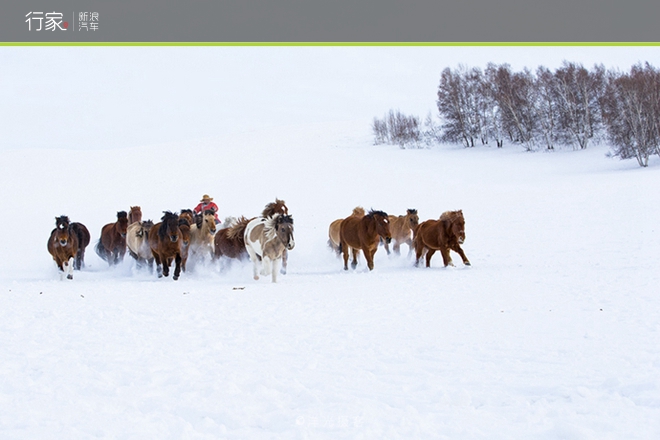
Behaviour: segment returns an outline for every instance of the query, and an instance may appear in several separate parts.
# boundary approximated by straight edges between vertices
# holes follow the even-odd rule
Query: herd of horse
[[[288,254],[295,246],[293,220],[284,201],[277,199],[265,206],[260,216],[249,218],[244,216],[226,219],[222,228],[217,228],[214,213],[210,211],[197,214],[187,208],[177,213],[165,211],[159,223],[143,219],[140,206],[131,206],[129,212],[118,211],[116,221],[103,225],[100,237],[95,247],[96,253],[111,266],[121,263],[127,251],[136,262],[137,268],[148,267],[151,272],[155,264],[157,277],[168,277],[173,264],[173,279],[177,280],[186,269],[189,259],[193,264],[209,259],[216,261],[249,260],[253,262],[253,278],[258,281],[260,275],[271,276],[272,282],[277,282],[277,273],[286,274]],[[339,256],[343,256],[344,270],[348,270],[348,260],[352,255],[351,268],[356,269],[360,252],[364,255],[368,269],[374,269],[374,254],[382,243],[388,255],[393,241],[393,252],[399,256],[401,244],[408,244],[408,257],[415,251],[415,267],[424,257],[428,268],[435,252],[440,251],[445,267],[453,264],[449,251],[459,253],[465,265],[470,263],[461,247],[465,239],[465,221],[461,210],[444,212],[438,220],[432,219],[420,223],[417,209],[408,209],[405,215],[396,216],[375,210],[366,211],[361,207],[356,207],[348,217],[337,219],[330,224],[328,232],[328,244]],[[90,233],[83,224],[70,221],[67,216],[56,217],[56,227],[51,233],[48,243],[48,250],[59,268],[62,278],[73,279],[73,270],[84,268],[84,250],[90,242]]]

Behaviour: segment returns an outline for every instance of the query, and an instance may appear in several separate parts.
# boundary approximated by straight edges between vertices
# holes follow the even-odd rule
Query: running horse
[[[215,235],[214,240],[214,257],[216,260],[222,257],[226,257],[230,259],[235,259],[242,260],[248,257],[247,251],[245,245],[244,234],[247,224],[252,220],[242,216],[238,219],[226,219],[224,223],[227,227],[218,230]]]
[[[126,252],[126,239],[127,229],[129,222],[127,214],[124,210],[117,212],[117,221],[104,225],[101,231],[101,237],[96,246],[96,252],[102,259],[108,262],[110,266],[118,264],[123,261],[124,256]]]
[[[253,276],[255,280],[259,280],[259,271],[263,276],[271,275],[273,284],[277,282],[278,265],[282,262],[285,250],[291,250],[295,247],[295,242],[293,234],[293,220],[291,216],[282,214],[276,214],[266,218],[256,218],[250,221],[245,228],[244,239],[247,251],[253,263]]]
[[[344,266],[344,270],[348,270],[348,266],[349,252],[352,251],[353,259],[351,266],[354,270],[357,265],[357,254],[361,249],[364,254],[369,270],[373,270],[374,266],[373,258],[378,246],[381,237],[387,242],[391,242],[391,235],[388,216],[385,212],[372,210],[363,217],[350,216],[342,220],[340,227],[340,246],[343,254]]]
[[[333,250],[334,250],[338,257],[341,255],[340,240],[340,225],[344,219],[337,219],[330,224],[329,229],[328,236],[329,234],[328,246]],[[364,208],[359,206],[354,208],[351,216],[361,218],[366,214]]]
[[[418,266],[421,259],[425,254],[426,260],[426,267],[430,267],[431,258],[437,249],[440,251],[443,259],[444,266],[454,266],[450,254],[450,250],[452,250],[460,255],[465,265],[469,266],[471,265],[460,245],[464,243],[465,239],[465,222],[462,210],[456,211],[448,211],[442,214],[438,220],[428,220],[420,223],[414,234],[413,243],[416,253],[416,259],[415,266]]]
[[[173,280],[178,280],[181,272],[182,256],[182,244],[183,240],[180,228],[180,220],[178,215],[169,211],[166,211],[160,222],[153,225],[148,236],[148,242],[155,260],[158,278],[169,276],[169,272],[172,262],[176,262],[173,276]]]
[[[148,240],[149,233],[154,223],[150,220],[131,223],[127,228],[126,242],[129,253],[136,261],[137,267],[140,268],[146,263],[151,271],[154,268],[152,267],[154,259]]]
[[[412,240],[413,232],[417,227],[419,223],[419,217],[416,209],[407,209],[406,215],[400,216],[389,215],[390,224],[390,228],[392,235],[392,240],[394,241],[393,250],[395,254],[400,255],[400,245],[403,243],[407,244],[409,248],[408,256],[410,256],[413,250]],[[388,255],[390,254],[389,243],[385,243],[385,249]]]
[[[84,265],[84,251],[90,240],[90,235],[88,230],[83,224],[75,222],[71,223],[68,217],[64,215],[56,218],[56,227],[51,233],[47,244],[47,248],[61,272],[61,279],[66,274],[66,279],[73,279],[73,272],[74,268],[80,270]]]
[[[142,220],[142,214],[141,207],[139,206],[131,206],[128,215],[129,226],[135,223],[140,223]]]
[[[194,261],[202,261],[208,256],[213,257],[214,253],[213,248],[214,240],[214,236],[216,233],[216,225],[214,212],[210,210],[206,210],[200,217],[200,222],[190,226],[191,241],[190,244],[190,252],[192,253]]]

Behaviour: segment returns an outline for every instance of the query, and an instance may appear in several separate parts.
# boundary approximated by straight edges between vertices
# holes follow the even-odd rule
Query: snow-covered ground
[[[660,209],[660,161],[656,156],[648,168],[606,157],[607,146],[593,146],[586,150],[526,153],[511,145],[504,148],[441,146],[417,151],[373,145],[367,121],[244,130],[203,140],[109,150],[20,149],[0,151],[0,182],[3,206],[0,287],[0,438],[214,439],[337,438],[558,439],[651,439],[660,437]],[[103,224],[114,221],[116,212],[140,204],[145,218],[159,219],[163,211],[193,207],[204,192],[214,196],[223,216],[256,215],[276,196],[285,200],[295,221],[296,248],[290,253],[289,272],[273,285],[268,279],[252,280],[250,263],[236,264],[222,273],[217,267],[199,267],[175,281],[137,271],[129,256],[120,267],[110,269],[92,250]],[[416,268],[407,256],[388,257],[382,248],[376,254],[374,272],[367,271],[362,260],[356,271],[347,271],[326,246],[328,223],[349,214],[356,205],[402,215],[408,207],[418,209],[421,220],[436,218],[445,210],[463,209],[466,220],[466,253],[473,265],[466,269],[454,255],[456,267],[444,269],[437,254],[430,269]],[[61,281],[45,245],[56,216],[64,214],[87,225],[92,234],[84,271],[74,273],[74,281]]]

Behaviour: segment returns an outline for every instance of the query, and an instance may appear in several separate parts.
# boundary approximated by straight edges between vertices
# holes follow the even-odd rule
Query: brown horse
[[[337,256],[341,256],[340,239],[340,226],[343,220],[344,219],[337,219],[330,224],[329,229],[329,235],[328,246],[336,252]],[[354,208],[351,216],[358,217],[362,218],[366,214],[364,208],[359,206]]]
[[[149,234],[148,241],[154,258],[156,262],[157,274],[159,278],[163,276],[168,277],[170,266],[174,260],[175,266],[173,277],[174,280],[178,280],[181,272],[183,235],[179,225],[179,216],[173,212],[166,211],[161,219],[162,221],[153,225]]]
[[[134,223],[138,223],[142,221],[142,212],[140,206],[131,206],[128,215],[129,226],[130,225]]]
[[[128,217],[126,211],[121,211],[117,213],[117,221],[103,226],[100,239],[96,246],[96,251],[98,255],[112,266],[120,263],[123,259],[126,252],[126,236],[128,224]]]
[[[445,268],[449,265],[454,266],[449,251],[452,250],[460,255],[465,265],[469,267],[470,263],[460,245],[464,243],[465,237],[465,221],[463,216],[462,209],[457,211],[448,211],[442,214],[438,220],[428,220],[421,223],[414,233],[413,243],[416,253],[416,260],[415,265],[418,266],[421,258],[425,253],[426,257],[426,267],[430,267],[431,258],[438,249],[441,253]]]
[[[394,241],[393,250],[398,256],[400,253],[400,245],[403,243],[407,244],[409,248],[409,257],[413,250],[412,242],[413,232],[417,227],[419,223],[419,217],[416,209],[407,209],[406,215],[400,216],[389,215],[390,224],[390,228],[392,235],[392,240]],[[389,244],[385,243],[385,249],[388,255],[390,254]]]
[[[288,215],[288,208],[285,203],[285,201],[276,198],[275,202],[268,203],[265,207],[262,213],[261,217],[265,218],[274,216],[275,214],[279,214]]]
[[[340,227],[340,245],[343,253],[344,269],[348,270],[349,251],[352,250],[353,258],[351,266],[354,270],[357,265],[357,254],[361,249],[365,256],[369,270],[373,270],[374,266],[373,258],[379,243],[379,237],[381,237],[387,242],[391,241],[391,236],[388,216],[385,212],[372,210],[363,217],[359,217],[349,216],[342,221]]]
[[[215,260],[224,257],[242,260],[247,258],[248,255],[245,247],[244,234],[245,229],[250,220],[243,216],[236,220],[231,221],[225,220],[224,224],[229,226],[217,231],[214,238],[214,254]]]
[[[152,265],[154,260],[148,241],[148,235],[154,223],[150,220],[130,224],[127,228],[127,232],[126,241],[129,254],[136,260],[138,269],[146,263],[151,271],[153,269]]]
[[[183,209],[180,211],[179,218],[182,219],[186,219],[190,225],[192,225],[196,223],[194,213],[192,209]]]
[[[186,266],[189,255],[191,242],[192,238],[191,227],[186,218],[179,218],[179,228],[181,235],[181,270],[186,273]]]
[[[47,248],[61,272],[61,279],[66,274],[66,279],[73,279],[73,275],[74,265],[80,270],[81,260],[80,245],[84,237],[81,237],[81,230],[88,230],[81,223],[75,230],[73,227],[74,223],[70,223],[68,216],[64,216],[56,217],[56,227],[51,233],[47,244]],[[89,236],[87,236],[87,243],[85,246],[89,243]],[[84,246],[83,248],[82,258],[84,258]]]

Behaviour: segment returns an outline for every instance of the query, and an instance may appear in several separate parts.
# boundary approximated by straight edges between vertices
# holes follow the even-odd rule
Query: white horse
[[[150,219],[146,221],[136,222],[131,224],[127,227],[126,242],[130,255],[136,260],[138,269],[146,262],[152,271],[154,258],[148,241],[148,235],[153,223]]]
[[[295,245],[293,234],[293,220],[290,215],[276,214],[272,216],[256,218],[250,221],[245,229],[244,238],[246,249],[253,263],[253,275],[255,280],[259,280],[259,272],[265,276],[271,274],[273,283],[277,282],[277,274],[282,261],[282,257],[285,250],[292,250]],[[258,266],[262,266],[260,272]]]

